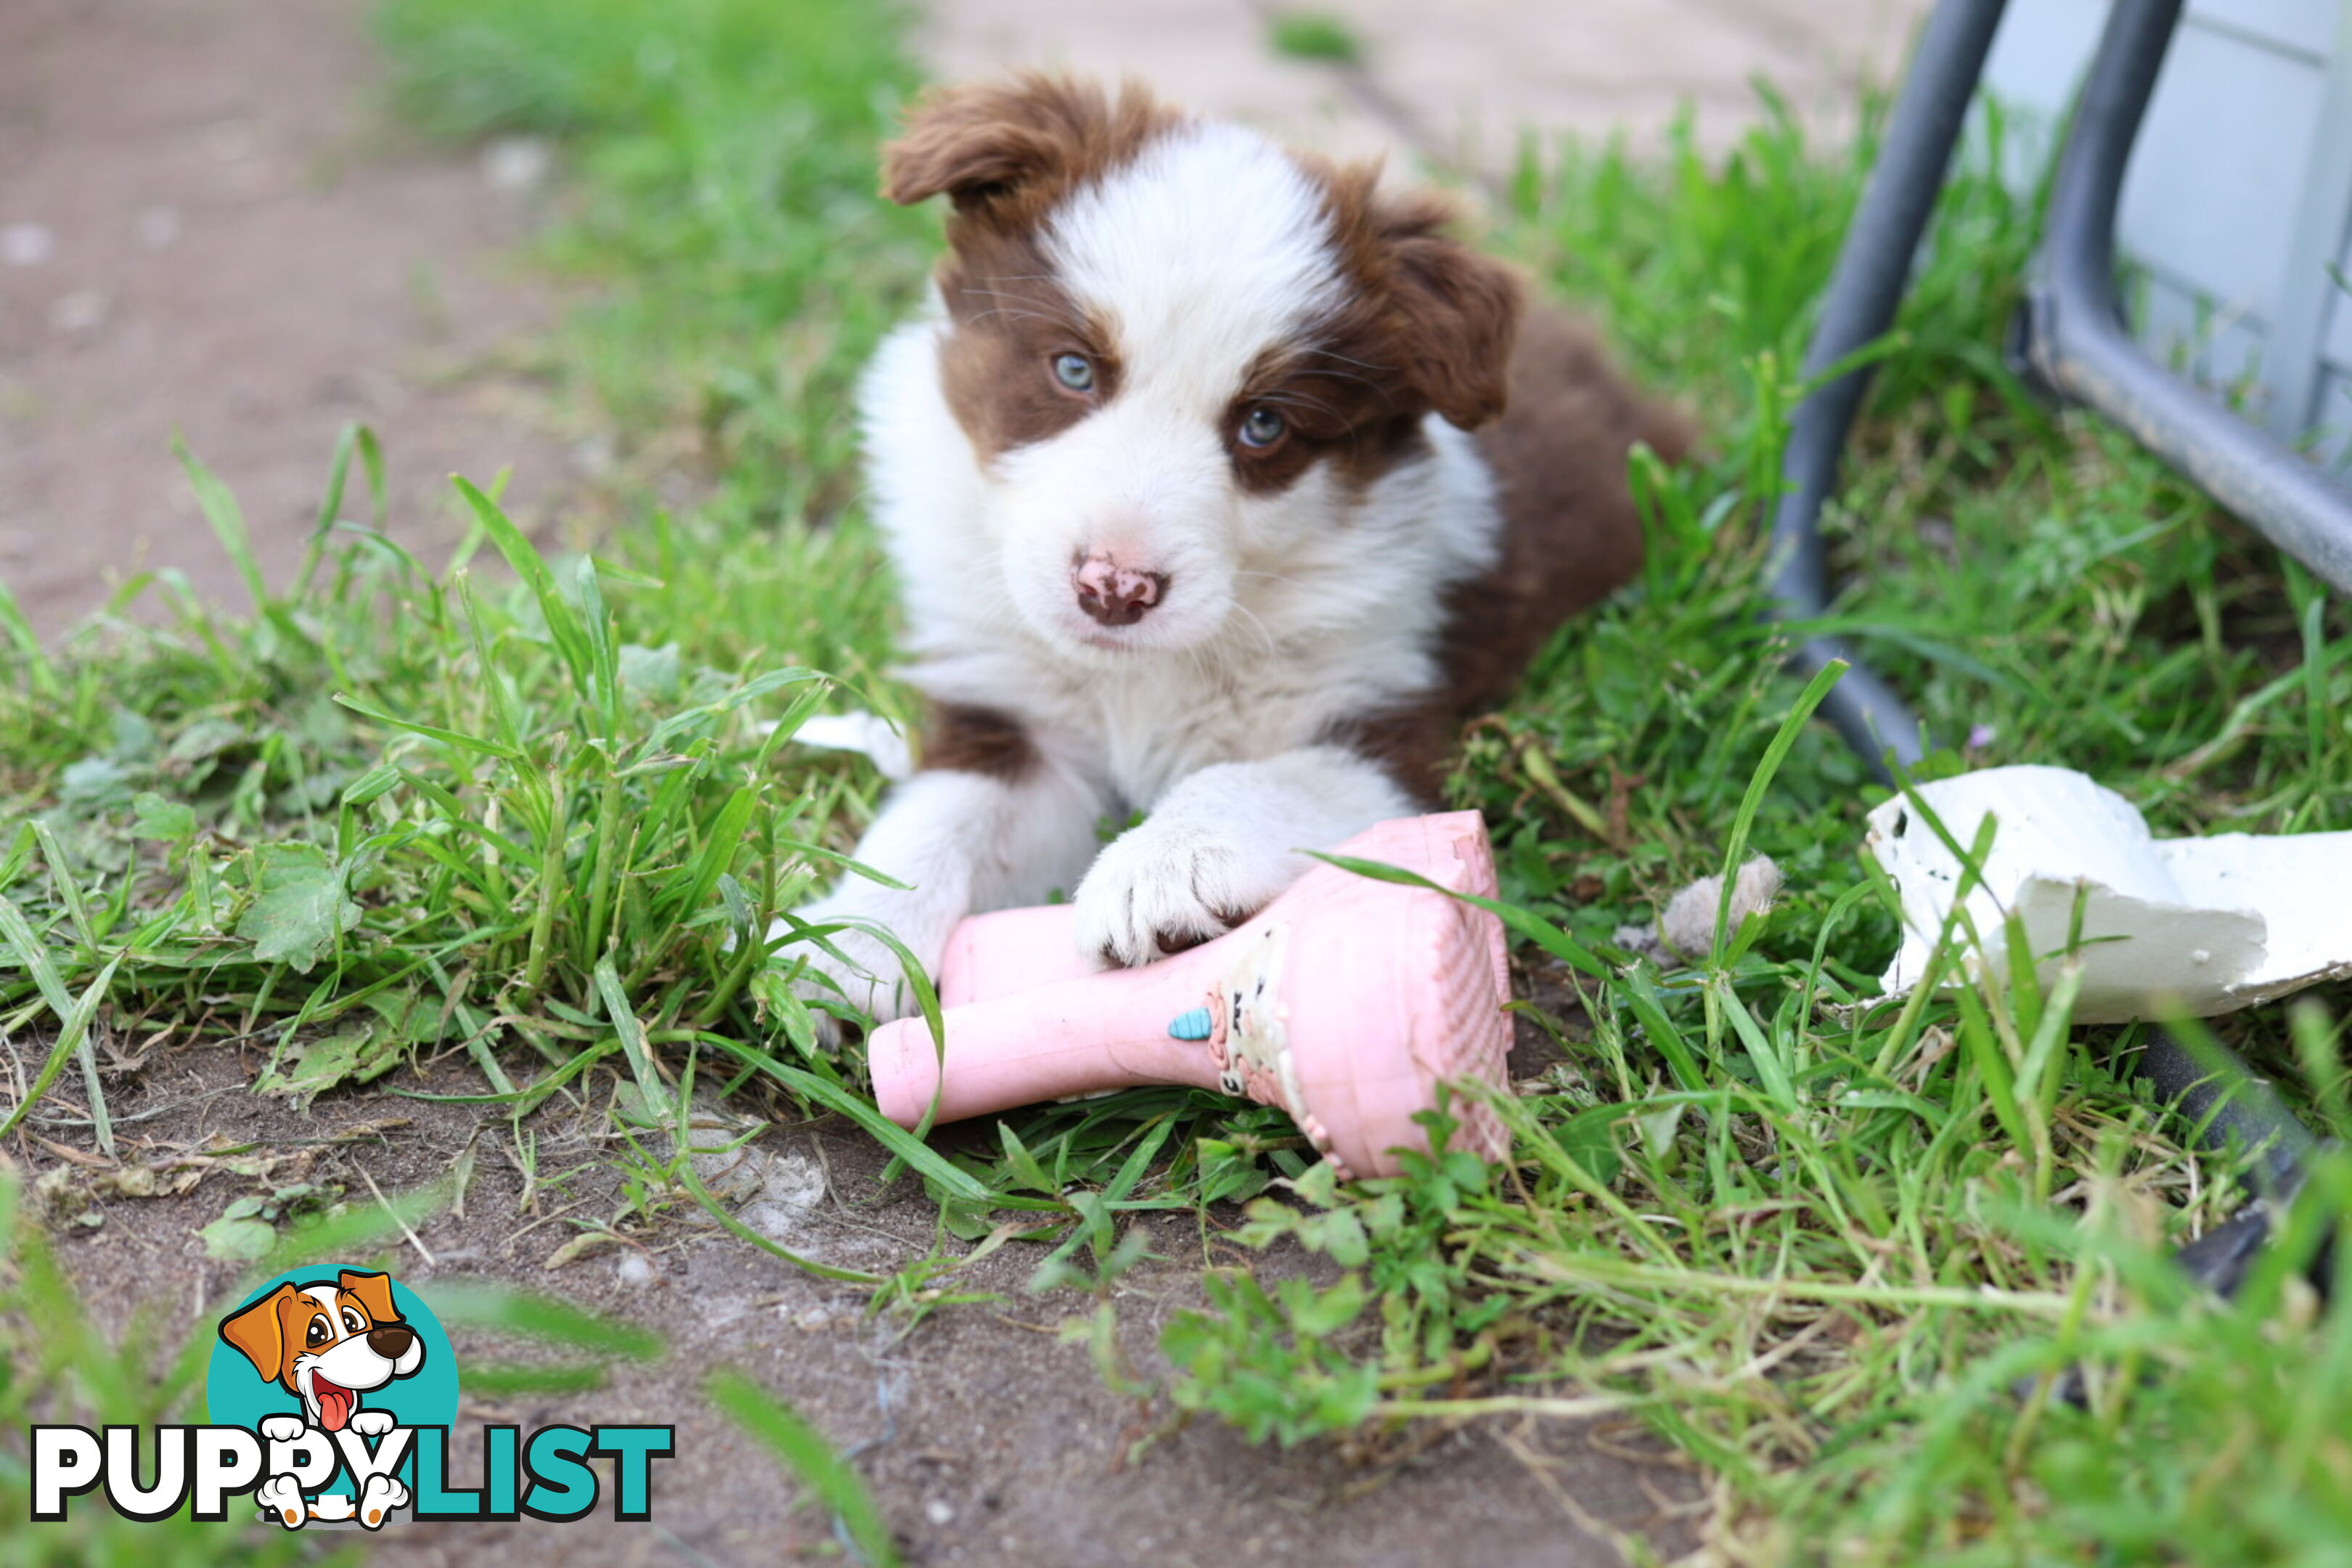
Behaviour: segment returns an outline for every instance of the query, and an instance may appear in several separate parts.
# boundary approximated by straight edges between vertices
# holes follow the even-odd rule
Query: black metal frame
[[[1939,196],[2007,0],[1942,0],[1923,27],[1907,79],[1892,110],[1882,146],[1840,252],[1802,368],[1808,383],[1871,345],[1888,331],[1906,290],[1918,246]],[[1833,490],[1848,431],[1868,385],[1865,368],[1817,386],[1795,410],[1783,461],[1784,490],[1772,521],[1775,610],[1783,620],[1805,620],[1821,616],[1829,602],[1825,553],[1817,528],[1822,509]],[[1836,658],[1852,667],[1825,697],[1821,710],[1853,749],[1887,776],[1882,755],[1908,769],[1923,756],[1919,725],[1901,701],[1839,641],[1816,637],[1796,649],[1795,662],[1809,675]]]
[[[2182,0],[2115,0],[2058,160],[2044,234],[2020,323],[2023,361],[2048,390],[2101,413],[2336,589],[2352,594],[2352,494],[2288,447],[2158,365],[2128,336],[2116,289],[2114,226],[2125,170],[2182,8]],[[1828,288],[1804,366],[1809,382],[1881,339],[1893,324],[2007,0],[1941,0],[1927,21]],[[2179,1255],[2184,1268],[2224,1296],[2234,1293],[2316,1147],[2309,1132],[2242,1060],[2212,1047],[2192,1051],[2158,1032],[2137,1058],[2136,1070],[2189,1119],[2203,1147],[2254,1151],[2254,1202]],[[1830,601],[1819,514],[1835,486],[1840,456],[1869,382],[1866,367],[1817,386],[1797,408],[1783,460],[1786,489],[1772,520],[1774,607],[1781,620],[1820,617]],[[1837,658],[1851,665],[1821,709],[1853,749],[1890,781],[1923,756],[1921,727],[1901,700],[1836,639],[1812,638],[1796,649],[1793,661],[1809,673]]]

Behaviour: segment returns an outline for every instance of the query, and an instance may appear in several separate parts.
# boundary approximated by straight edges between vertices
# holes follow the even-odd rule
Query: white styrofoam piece
[[[2073,1017],[2086,1024],[2159,1017],[2174,1008],[2198,1017],[2235,1011],[2352,971],[2352,833],[2156,840],[2129,802],[2072,769],[2020,766],[1984,770],[1919,786],[1918,796],[1963,850],[1972,846],[1986,816],[1995,818],[1994,840],[1964,908],[1980,945],[1967,952],[1965,980],[1983,973],[2006,983],[2005,910],[2021,918],[2043,984],[2054,981],[2081,909],[2075,952],[2084,971]],[[1881,983],[1889,997],[1917,985],[1950,912],[1964,867],[1901,796],[1871,812],[1866,847],[1901,892],[1904,943]]]

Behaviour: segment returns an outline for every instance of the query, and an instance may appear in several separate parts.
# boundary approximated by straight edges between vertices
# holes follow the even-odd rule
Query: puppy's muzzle
[[[1125,626],[1137,622],[1166,595],[1169,580],[1165,574],[1137,571],[1119,565],[1109,554],[1097,551],[1081,556],[1072,566],[1072,585],[1081,610],[1097,622],[1107,626]]]

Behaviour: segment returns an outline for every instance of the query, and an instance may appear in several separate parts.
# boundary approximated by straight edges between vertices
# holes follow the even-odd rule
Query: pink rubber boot
[[[901,1126],[917,1126],[937,1092],[942,1123],[1030,1103],[1144,1084],[1181,1084],[1249,1097],[1286,1110],[1317,1149],[1347,1178],[1396,1173],[1396,1150],[1427,1151],[1427,1133],[1412,1117],[1434,1106],[1438,1080],[1505,1082],[1509,991],[1503,930],[1495,917],[1437,891],[1372,880],[1319,864],[1255,917],[1203,946],[1136,969],[1093,972],[1076,952],[1068,905],[1005,911],[965,920],[950,937],[940,976],[945,1038],[944,1062],[921,1018],[889,1023],[869,1037],[869,1065],[880,1110]],[[1337,853],[1408,868],[1446,889],[1492,897],[1496,889],[1491,850],[1478,813],[1458,812],[1383,822],[1339,847]],[[1490,1108],[1468,1095],[1454,1098],[1453,1145],[1496,1159],[1507,1152],[1508,1135]]]

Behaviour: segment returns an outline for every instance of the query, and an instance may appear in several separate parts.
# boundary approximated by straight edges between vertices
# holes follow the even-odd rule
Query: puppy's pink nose
[[[1084,555],[1073,567],[1072,582],[1081,610],[1107,627],[1134,624],[1164,595],[1169,581],[1164,574],[1139,572],[1119,566],[1108,554],[1097,552]]]

